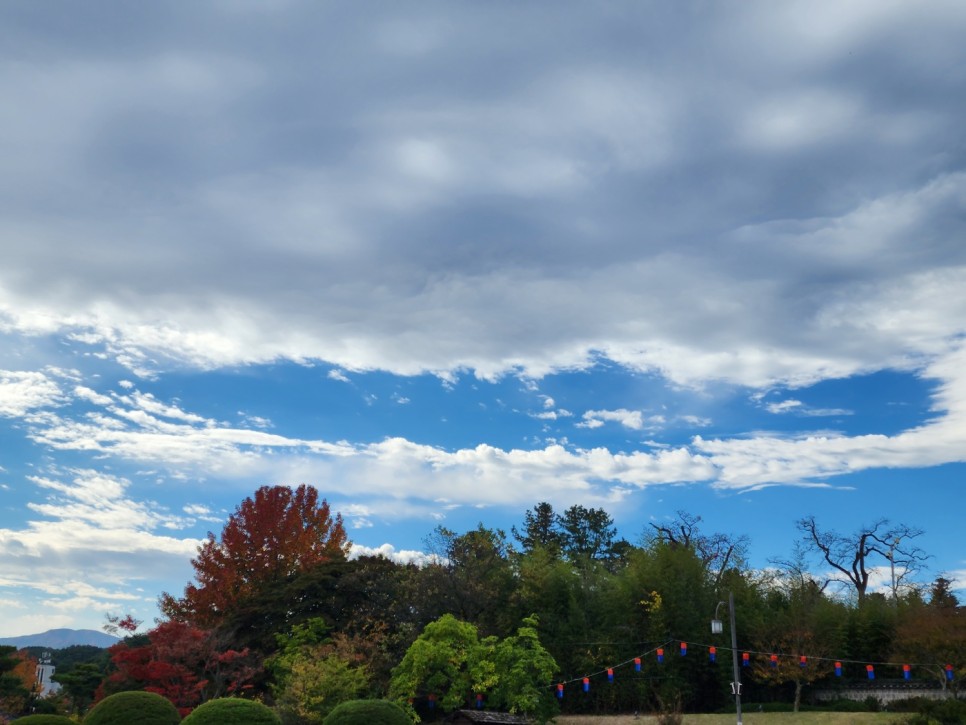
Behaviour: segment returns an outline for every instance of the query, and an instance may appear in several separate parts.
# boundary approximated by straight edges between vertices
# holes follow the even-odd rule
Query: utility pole
[[[733,592],[729,592],[729,612],[731,636],[733,671],[734,682],[733,687],[735,696],[737,725],[742,725],[741,696],[741,688],[740,673],[738,661],[737,639],[736,634],[735,611]]]
[[[733,592],[729,592],[729,600],[728,598],[733,673],[733,680],[731,684],[732,692],[735,697],[737,725],[742,725],[741,696],[741,684],[739,667],[735,618],[735,609]],[[715,616],[711,623],[712,634],[720,634],[723,628],[722,623],[717,617],[718,610],[724,602],[719,602],[715,612]]]

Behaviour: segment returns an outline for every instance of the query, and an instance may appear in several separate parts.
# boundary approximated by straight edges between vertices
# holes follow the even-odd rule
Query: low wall
[[[895,701],[918,697],[938,700],[953,696],[952,692],[930,684],[925,683],[877,684],[871,683],[867,685],[855,685],[838,689],[815,690],[811,693],[811,697],[819,701],[845,700],[862,701],[872,697],[884,704]]]

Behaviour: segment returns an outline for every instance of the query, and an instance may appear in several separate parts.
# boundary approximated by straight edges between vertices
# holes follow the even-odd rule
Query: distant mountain
[[[75,645],[88,645],[102,648],[106,648],[118,642],[118,638],[96,630],[53,629],[42,633],[4,638],[0,638],[0,646],[5,645],[15,646],[19,649],[26,647],[46,647],[52,649],[60,649]]]

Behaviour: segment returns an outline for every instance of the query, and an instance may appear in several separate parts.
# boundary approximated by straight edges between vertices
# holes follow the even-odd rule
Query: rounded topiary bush
[[[272,710],[260,702],[238,698],[222,698],[209,701],[196,708],[182,720],[182,725],[280,725],[281,720]]]
[[[323,725],[412,725],[412,720],[401,706],[393,702],[382,700],[353,700],[339,704],[323,719]]]
[[[19,718],[14,721],[17,725],[74,725],[74,722],[66,716],[53,714],[35,714]]]
[[[93,708],[83,720],[83,725],[178,725],[182,720],[176,707],[167,699],[155,693],[136,691],[127,691],[114,694],[104,699]]]

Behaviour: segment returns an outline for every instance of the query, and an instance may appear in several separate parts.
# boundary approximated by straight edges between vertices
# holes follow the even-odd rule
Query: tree
[[[913,540],[922,535],[924,531],[901,524],[893,525],[886,519],[881,519],[849,536],[840,535],[832,531],[824,531],[819,528],[814,516],[809,516],[797,521],[797,527],[802,533],[806,544],[821,555],[825,562],[844,576],[854,590],[860,605],[864,602],[876,557],[889,563],[892,574],[891,585],[893,599],[897,599],[899,588],[903,580],[918,571],[928,557],[924,552],[913,544]]]
[[[102,684],[98,692],[98,699],[113,693],[129,690],[142,690],[159,694],[175,704],[183,715],[205,700],[229,694],[237,694],[250,689],[255,670],[248,650],[219,649],[211,633],[177,621],[165,621],[147,633],[148,644],[142,644],[123,641],[110,648],[114,670]]]
[[[486,689],[493,684],[494,673],[492,666],[486,667],[486,659],[480,657],[479,649],[481,645],[476,627],[447,613],[427,626],[407,651],[401,663],[394,669],[390,687],[390,698],[406,704],[412,709],[414,699],[437,702],[445,712],[460,708],[466,703],[469,693]],[[489,641],[486,645],[492,647],[493,642]]]
[[[277,705],[285,721],[320,724],[332,709],[341,703],[358,698],[363,694],[369,683],[368,673],[362,656],[355,649],[351,640],[340,633],[329,637],[329,629],[321,618],[315,618],[293,628],[287,635],[278,635],[279,652],[267,662],[275,680],[273,691]]]
[[[699,526],[703,518],[679,510],[675,521],[664,525],[650,524],[655,530],[657,539],[666,543],[673,548],[680,547],[691,549],[700,559],[713,577],[713,583],[715,590],[719,587],[722,576],[730,567],[739,566],[743,563],[748,544],[747,536],[736,537],[718,532],[708,535],[701,534]]]
[[[825,597],[822,586],[804,570],[803,551],[796,547],[794,558],[785,564],[766,591],[767,615],[757,626],[753,636],[757,650],[775,654],[775,660],[756,659],[753,670],[756,681],[774,684],[789,683],[794,684],[793,711],[798,713],[804,687],[828,676],[832,672],[831,660],[836,645],[835,628],[838,623],[836,605]]]
[[[182,598],[176,599],[166,592],[161,597],[160,608],[167,616],[207,628],[217,625],[238,602],[322,563],[345,559],[350,547],[340,514],[332,517],[327,501],[319,500],[317,489],[303,484],[294,490],[285,486],[264,486],[242,502],[230,517],[217,540],[211,531],[192,563],[197,584],[189,583]]]
[[[513,713],[520,713],[536,719],[539,723],[547,722],[556,714],[557,708],[548,685],[559,668],[555,660],[542,645],[537,634],[538,621],[536,617],[529,617],[524,619],[516,634],[499,642],[494,651],[496,670],[499,676],[491,697],[492,703]]]
[[[22,650],[18,652],[13,646],[0,646],[0,709],[19,714],[24,711],[34,693],[33,688],[35,682],[37,662],[27,652]]]
[[[514,527],[510,531],[523,548],[524,553],[528,553],[539,547],[545,549],[553,555],[559,555],[564,545],[564,537],[559,528],[559,518],[550,503],[541,502],[524,514],[524,529],[522,533]]]
[[[573,561],[581,558],[594,559],[603,559],[611,557],[614,553],[616,531],[612,517],[602,508],[595,509],[576,504],[567,509],[559,519],[564,551],[568,558]]]
[[[90,706],[94,700],[95,694],[103,681],[106,675],[102,667],[92,662],[82,662],[62,672],[59,667],[52,677],[53,681],[61,685],[63,691],[69,699],[71,712],[84,713]]]
[[[425,567],[417,576],[440,608],[439,614],[446,612],[452,613],[462,620],[471,622],[486,634],[501,634],[508,630],[515,618],[506,609],[516,587],[516,583],[510,559],[510,550],[504,531],[497,529],[489,529],[481,525],[461,535],[441,526],[436,528],[427,543],[438,561]]]
[[[957,599],[950,589],[951,581],[941,576],[933,583],[929,604],[913,600],[904,612],[896,633],[894,656],[904,661],[923,663],[928,674],[945,689],[950,685],[945,669],[946,665],[952,665],[954,676],[952,683],[954,692],[966,671],[966,607],[960,606]]]

